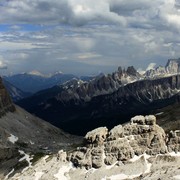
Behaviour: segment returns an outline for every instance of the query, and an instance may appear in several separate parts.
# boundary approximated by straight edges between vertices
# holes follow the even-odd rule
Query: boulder
[[[108,129],[105,127],[101,127],[99,128],[98,128],[87,133],[85,137],[86,142],[91,144],[95,143],[98,144],[102,144],[105,140],[108,133]]]
[[[124,130],[122,126],[123,125],[120,125],[116,126],[112,129],[110,131],[108,135],[108,140],[116,140],[116,139],[124,137]]]
[[[136,116],[132,118],[131,119],[131,123],[137,124],[135,123],[143,125],[145,124],[145,117],[141,115],[137,115],[139,116]]]
[[[174,151],[175,152],[179,152],[180,150],[180,130],[175,130],[177,131],[170,131],[169,136],[170,137],[166,140],[169,141],[167,143],[168,151],[170,152]]]
[[[61,149],[58,153],[57,158],[59,160],[62,162],[66,162],[67,157],[67,153],[62,150]]]
[[[95,168],[99,168],[104,164],[103,153],[104,152],[102,148],[98,147],[99,148],[92,149],[91,156],[92,154],[92,167]]]
[[[153,115],[147,115],[149,116],[145,116],[145,121],[146,125],[155,125],[156,123],[156,117]]]

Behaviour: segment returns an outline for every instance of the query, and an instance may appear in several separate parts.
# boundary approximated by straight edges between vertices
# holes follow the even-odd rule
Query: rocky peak
[[[176,74],[180,72],[180,59],[169,59],[166,66],[166,71],[171,74]]]
[[[135,70],[136,69],[132,66],[126,69],[122,69],[122,67],[119,67],[117,71],[111,74],[98,76],[88,82],[84,82],[80,80],[76,79],[72,79],[72,80],[67,82],[60,86],[65,90],[58,94],[58,99],[62,99],[60,100],[65,101],[72,99],[81,99],[86,101],[90,101],[92,97],[111,93],[115,92],[118,88],[132,82],[139,80],[140,76],[140,74]]]
[[[180,73],[180,58],[178,59],[169,59],[165,67],[161,66],[159,66],[154,69],[147,70],[144,75],[145,78],[149,78],[162,77],[176,74]]]
[[[122,67],[120,67],[122,66],[118,67],[118,73],[122,75],[123,71]]]
[[[137,76],[138,72],[136,70],[133,66],[129,66],[126,71],[128,75]]]
[[[173,63],[177,63],[180,64],[180,58],[176,59],[168,59],[168,61],[166,65],[166,67]]]
[[[77,148],[75,152],[69,154],[69,159],[73,162],[75,166],[82,167],[90,168],[94,167],[95,168],[99,168],[105,165],[111,165],[119,161],[128,161],[136,155],[138,156],[144,154],[153,155],[164,154],[169,152],[176,151],[176,152],[180,151],[180,140],[179,142],[180,134],[180,130],[171,133],[168,137],[162,128],[156,124],[156,118],[153,114],[149,116],[136,116],[130,120],[132,121],[125,125],[119,125],[108,131],[106,127],[98,128],[90,132],[88,132],[84,139],[86,146]]]

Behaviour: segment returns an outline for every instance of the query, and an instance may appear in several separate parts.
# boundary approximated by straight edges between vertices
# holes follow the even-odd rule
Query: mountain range
[[[156,109],[164,107],[179,101],[180,79],[179,71],[180,59],[170,59],[165,67],[158,67],[152,70],[148,70],[143,75],[136,71],[134,67],[129,67],[126,69],[119,67],[118,70],[111,74],[98,76],[88,82],[77,79],[71,80],[65,83],[39,92],[28,98],[19,101],[18,104],[30,112],[67,131],[73,134],[77,134],[82,135],[96,127],[105,125],[110,128],[117,124],[127,122],[133,116],[137,114],[147,114]]]
[[[4,79],[14,86],[22,91],[32,93],[34,93],[43,89],[49,88],[58,84],[61,84],[75,77],[77,77],[71,74],[64,74],[61,72],[57,72],[51,75],[44,75],[37,71],[32,71],[34,72],[17,74],[9,76],[4,76],[3,79]]]

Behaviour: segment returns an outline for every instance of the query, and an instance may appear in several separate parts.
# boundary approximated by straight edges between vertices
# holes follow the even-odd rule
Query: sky
[[[107,73],[116,70],[118,66],[126,67],[133,65],[137,69],[145,69],[150,65],[165,65],[169,58],[180,58],[180,0],[138,0],[134,1],[130,0],[0,0],[0,73],[6,74],[28,72],[33,70],[37,70],[43,73],[52,73],[56,71],[61,71],[65,73],[72,73],[76,75],[89,75],[103,72]]]

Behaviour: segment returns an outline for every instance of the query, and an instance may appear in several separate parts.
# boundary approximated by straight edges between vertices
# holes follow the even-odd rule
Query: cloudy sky
[[[128,0],[0,0],[0,73],[11,73],[26,72],[34,70],[38,70],[44,73],[54,72],[59,70],[65,73],[73,73],[77,75],[94,74],[101,72],[110,72],[117,69],[118,66],[126,67],[133,64],[136,68],[146,69],[150,63],[154,63],[158,65],[165,65],[168,58],[176,58],[180,57],[180,0],[138,0],[134,1]]]

